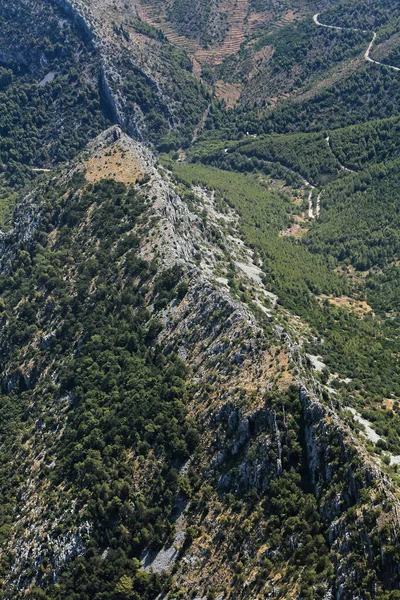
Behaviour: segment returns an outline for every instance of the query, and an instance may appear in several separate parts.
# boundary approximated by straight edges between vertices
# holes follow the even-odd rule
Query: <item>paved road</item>
[[[376,40],[377,34],[376,32],[372,32],[373,36],[371,42],[370,42],[364,55],[365,60],[372,63],[382,66],[384,66],[396,71],[400,71],[400,68],[395,66],[382,63],[372,59],[370,55],[372,47]],[[356,28],[348,28],[336,26],[328,25],[322,23],[318,20],[319,12],[313,16],[313,20],[316,25],[327,28],[338,30],[342,30],[359,31],[365,33],[370,33],[369,31]]]

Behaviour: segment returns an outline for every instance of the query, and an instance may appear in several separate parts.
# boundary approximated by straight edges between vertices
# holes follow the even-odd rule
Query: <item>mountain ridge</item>
[[[322,516],[330,526],[331,559],[335,565],[334,589],[341,589],[341,597],[350,597],[352,580],[360,576],[346,560],[342,550],[352,547],[354,552],[358,552],[358,534],[349,534],[346,510],[359,501],[365,506],[370,488],[373,494],[368,502],[372,502],[375,494],[384,493],[391,507],[385,518],[385,523],[395,523],[398,502],[388,489],[388,479],[381,472],[378,463],[371,463],[350,431],[328,406],[324,406],[315,395],[324,395],[328,404],[338,402],[315,379],[308,369],[301,345],[292,341],[279,324],[280,307],[260,310],[253,300],[248,304],[233,299],[225,284],[217,283],[212,272],[212,263],[197,264],[199,251],[204,258],[218,255],[221,251],[204,238],[201,227],[203,216],[191,213],[173,189],[168,172],[155,168],[155,161],[150,152],[115,126],[100,135],[61,177],[63,187],[80,177],[79,173],[89,165],[93,169],[92,159],[101,163],[102,153],[110,158],[115,151],[117,161],[121,152],[125,155],[132,182],[145,190],[145,196],[152,197],[154,227],[147,230],[151,237],[141,247],[139,254],[148,264],[158,260],[157,280],[180,270],[178,296],[167,294],[163,302],[150,318],[146,327],[154,340],[158,340],[166,357],[175,353],[181,356],[193,373],[194,395],[187,406],[191,420],[201,425],[201,453],[196,455],[197,471],[206,475],[201,487],[207,488],[216,476],[217,490],[238,494],[253,488],[262,490],[271,485],[270,481],[285,475],[285,452],[280,444],[282,433],[277,423],[276,409],[271,407],[265,397],[279,395],[273,382],[275,377],[282,394],[289,389],[293,399],[297,396],[301,401],[304,424],[304,446],[305,458]],[[70,529],[70,538],[54,538],[47,527],[43,540],[48,539],[47,543],[40,542],[40,527],[35,527],[34,539],[35,552],[29,551],[32,540],[27,539],[27,546],[21,546],[16,557],[17,564],[48,565],[58,573],[64,561],[82,554],[93,527],[85,514],[85,509],[78,500],[79,505],[77,529]],[[226,556],[218,550],[218,534],[214,541],[210,534],[210,520],[200,521],[191,507],[196,501],[189,496],[183,515],[192,522],[191,529],[181,521],[178,548],[175,585],[187,587],[191,585],[191,569],[183,566],[191,555],[195,565],[205,541],[208,547],[207,559],[200,568],[208,571],[208,582],[214,567],[221,561],[226,565]],[[28,226],[22,226],[10,263],[16,262],[21,243],[30,253],[35,252],[32,243],[39,220],[32,224],[27,209],[20,205]],[[330,456],[331,451],[327,439],[340,441],[343,465],[340,486],[344,486],[333,504],[330,495],[337,467]],[[45,468],[43,459],[36,459],[39,476],[35,513],[40,519],[47,494],[43,481],[52,481],[51,471],[57,463]],[[258,457],[253,465],[246,446],[261,445],[265,435],[277,452],[276,460]],[[21,365],[22,389],[40,390],[42,385],[37,377],[38,367],[33,364],[28,369]],[[47,332],[42,330],[40,345],[45,350],[59,335],[50,318]],[[32,515],[31,499],[36,497],[32,492],[19,494],[24,506],[22,514]],[[229,462],[236,457],[242,465],[239,479],[228,469]],[[237,242],[232,242],[230,257],[237,253],[242,257],[250,251]],[[96,216],[96,208],[89,204],[87,216],[82,222],[86,229]],[[219,214],[214,210],[210,201],[208,218],[214,220],[219,217],[225,220],[234,215]],[[218,392],[211,404],[204,399],[204,393],[211,385]],[[58,557],[44,550],[50,539],[59,548]],[[347,454],[351,450],[357,476],[346,466]],[[225,587],[235,586],[235,576],[225,571]],[[8,376],[8,386],[11,393],[15,393],[18,378]],[[144,464],[138,468],[138,474],[151,469],[151,454]],[[251,591],[256,583],[249,577],[249,597],[262,593],[259,587],[257,592]],[[50,245],[57,245],[57,226],[49,235]],[[389,557],[383,561],[383,568],[393,573],[394,568]],[[304,328],[291,317],[294,329],[291,335]],[[217,587],[221,584],[217,569],[211,579]],[[193,536],[193,527],[198,533],[188,548],[187,543],[188,535]],[[265,337],[265,325],[259,326],[266,319],[272,322]],[[238,268],[237,277],[249,281],[245,273]],[[54,174],[44,174],[42,186],[45,180],[54,181]],[[281,366],[286,364],[287,376],[280,378]],[[278,360],[276,368],[270,350],[271,346]],[[68,411],[65,401],[74,404],[74,400],[67,396],[62,403]],[[261,543],[253,540],[251,555]],[[39,412],[34,416],[37,423],[45,417]],[[224,322],[214,320],[216,314],[224,315]],[[64,415],[54,431],[62,430]],[[48,368],[44,362],[38,371],[46,372]],[[138,480],[137,495],[145,481]],[[286,356],[296,366],[287,367]],[[15,597],[15,590],[9,595],[5,590],[5,598]],[[59,376],[54,373],[55,393]],[[62,522],[57,518],[54,523],[58,530]],[[55,369],[54,358],[50,364],[50,373]],[[257,288],[260,284],[251,279],[251,286]],[[204,593],[205,589],[197,584],[198,593]],[[38,207],[31,207],[32,212],[38,216]],[[28,365],[28,356],[22,355],[24,364]],[[216,448],[213,431],[218,431]],[[97,284],[90,283],[93,295]],[[366,533],[366,542],[370,544],[370,534]],[[3,265],[9,251],[3,253]],[[187,489],[181,497],[180,503],[186,497]],[[384,525],[372,524],[379,530]],[[7,235],[12,241],[15,235],[11,233]],[[134,230],[127,235],[138,236]],[[285,407],[290,415],[290,404]],[[296,584],[294,579],[290,585],[295,588]],[[11,537],[11,550],[15,540]],[[163,551],[168,554],[168,544]],[[286,324],[290,320],[285,314]],[[363,518],[359,515],[359,526]],[[63,219],[61,212],[58,219]]]

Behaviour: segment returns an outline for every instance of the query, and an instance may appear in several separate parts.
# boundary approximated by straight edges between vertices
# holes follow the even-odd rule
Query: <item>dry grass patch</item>
[[[387,410],[393,411],[394,410],[394,406],[395,400],[386,398],[382,400],[382,406]]]
[[[105,148],[100,150],[86,162],[86,179],[91,183],[97,182],[103,179],[111,178],[115,180],[126,184],[131,183],[135,183],[143,174],[142,168],[135,153],[129,150],[122,144],[118,142],[111,147]]]

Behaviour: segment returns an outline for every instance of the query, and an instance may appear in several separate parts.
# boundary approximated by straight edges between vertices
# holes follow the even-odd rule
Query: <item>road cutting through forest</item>
[[[382,63],[375,60],[371,58],[370,53],[374,43],[376,42],[377,32],[372,32],[373,37],[366,50],[364,56],[365,60],[374,64],[386,67],[396,71],[400,71],[400,68],[395,66]],[[316,25],[321,27],[333,29],[343,31],[358,31],[364,33],[371,33],[370,31],[357,28],[351,28],[329,25],[321,23],[318,19],[319,13],[318,13],[313,16],[313,20]]]

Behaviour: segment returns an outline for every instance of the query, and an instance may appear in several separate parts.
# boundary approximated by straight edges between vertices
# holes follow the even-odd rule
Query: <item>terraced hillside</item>
[[[205,67],[214,67],[220,64],[226,57],[236,55],[245,41],[250,40],[256,31],[267,28],[274,31],[290,23],[302,14],[302,7],[301,3],[290,9],[285,2],[278,6],[266,6],[257,11],[253,5],[246,0],[227,0],[213,3],[203,2],[191,3],[181,0],[180,2],[164,3],[141,2],[138,6],[138,12],[141,18],[146,22],[161,29],[168,39],[174,44],[185,49],[189,54],[194,62]]]
[[[160,11],[160,4],[143,3],[138,8],[138,12],[141,18],[146,22],[161,29],[171,43],[183,48],[189,53],[193,60],[202,65],[209,65],[214,66],[221,63],[224,58],[239,51],[241,45],[245,38],[247,28],[245,23],[249,8],[247,0],[235,0],[233,4],[229,2],[219,7],[221,14],[218,20],[222,22],[213,35],[212,30],[212,25],[209,21],[213,19],[213,13],[209,14],[205,21],[195,13],[191,20],[189,15],[189,22],[185,28],[179,19],[170,20],[168,17],[171,13],[167,6],[162,6]],[[190,10],[190,6],[184,5],[184,11]]]
[[[338,5],[327,2],[313,5],[278,3],[249,3],[240,1],[210,4],[206,2],[190,3],[181,2],[157,4],[142,3],[138,9],[142,19],[161,29],[170,41],[186,50],[192,58],[196,74],[200,76],[203,68],[203,76],[214,83],[217,97],[226,100],[229,106],[244,104],[248,106],[268,107],[287,97],[313,97],[317,91],[347,78],[362,67],[362,59],[366,57],[371,62],[391,65],[396,68],[396,61],[391,60],[391,56],[395,57],[399,43],[396,26],[398,17],[397,8],[389,1],[380,3],[378,12],[368,4],[355,9],[356,2]],[[310,19],[318,13],[323,27],[316,22]],[[373,13],[377,13],[374,23],[365,16]],[[206,32],[207,39],[201,40],[197,32]]]

